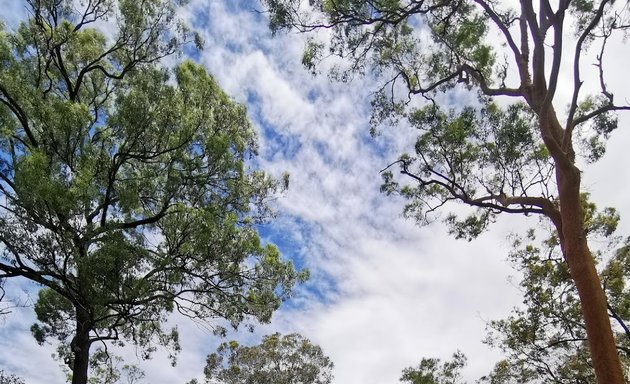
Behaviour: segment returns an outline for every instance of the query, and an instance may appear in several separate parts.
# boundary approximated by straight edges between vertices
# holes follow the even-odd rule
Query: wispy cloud
[[[258,328],[255,335],[234,335],[255,343],[257,335],[273,331],[300,332],[322,346],[335,363],[336,384],[375,384],[396,383],[403,367],[413,365],[426,356],[447,357],[458,348],[470,356],[466,375],[471,381],[488,372],[499,355],[482,344],[485,322],[502,316],[521,299],[506,277],[515,272],[503,261],[509,248],[505,235],[524,226],[522,218],[502,218],[494,231],[471,243],[453,240],[439,223],[421,229],[400,217],[403,201],[379,194],[379,170],[414,145],[414,132],[403,126],[385,131],[377,138],[368,137],[369,95],[376,87],[367,79],[358,79],[350,84],[331,83],[325,76],[312,77],[300,65],[304,36],[292,34],[271,37],[264,15],[253,10],[260,7],[255,2],[194,0],[181,14],[196,24],[206,41],[206,47],[199,58],[233,98],[248,105],[249,113],[260,134],[260,167],[277,176],[290,172],[290,190],[277,201],[278,219],[263,228],[266,238],[279,244],[283,254],[312,270],[313,279],[275,315],[272,324]],[[33,320],[27,311],[19,313],[0,328],[0,364],[27,378],[30,384],[46,383],[62,379],[56,364],[49,357],[51,349],[38,347],[27,332]],[[143,363],[149,384],[181,383],[202,373],[204,357],[220,342],[206,330],[183,320],[179,325],[183,349],[177,368],[171,368],[163,355],[158,354],[153,361]],[[623,164],[627,131],[614,137],[608,158],[585,176],[586,185],[605,204],[627,209],[628,184],[612,177],[611,164]],[[1,6],[15,5],[11,0],[0,0]],[[133,352],[125,352],[133,360]]]
[[[380,170],[401,152],[411,150],[415,133],[403,127],[385,132],[375,139],[369,138],[369,97],[376,85],[360,78],[350,84],[331,83],[325,76],[313,78],[299,64],[305,36],[290,34],[271,39],[264,17],[245,6],[235,7],[216,2],[208,6],[201,1],[193,4],[197,20],[205,11],[212,20],[205,31],[207,44],[202,60],[224,88],[238,100],[249,103],[250,115],[261,132],[261,166],[275,175],[287,170],[291,175],[291,185],[287,195],[278,200],[279,221],[269,226],[271,240],[286,236],[284,231],[298,232],[293,241],[280,247],[285,255],[303,258],[315,276],[309,284],[318,294],[312,295],[306,290],[297,309],[290,306],[277,314],[270,330],[299,331],[319,343],[335,362],[336,383],[395,383],[403,367],[417,363],[422,356],[447,356],[459,348],[471,355],[471,378],[488,372],[496,356],[480,344],[486,319],[497,317],[517,302],[515,290],[505,281],[510,269],[502,262],[507,243],[501,240],[505,232],[470,244],[452,241],[439,224],[421,230],[400,217],[403,202],[379,194]],[[278,141],[286,143],[290,150],[282,150]]]

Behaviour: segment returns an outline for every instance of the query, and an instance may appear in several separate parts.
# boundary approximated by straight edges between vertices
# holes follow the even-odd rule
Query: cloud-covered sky
[[[453,240],[440,222],[421,228],[400,217],[403,201],[379,193],[380,169],[413,146],[414,132],[404,126],[385,130],[374,139],[369,136],[369,98],[376,85],[363,78],[348,84],[333,83],[325,76],[312,77],[300,64],[305,36],[283,33],[273,39],[255,1],[233,0],[192,0],[182,16],[188,18],[205,38],[206,46],[199,58],[226,91],[238,101],[247,104],[251,118],[260,135],[260,157],[257,165],[274,175],[290,172],[290,189],[275,202],[279,217],[261,230],[267,240],[277,243],[284,255],[311,270],[312,279],[275,314],[271,324],[259,327],[253,335],[239,334],[230,336],[256,343],[260,335],[272,332],[299,332],[321,346],[335,363],[335,384],[396,384],[404,367],[417,364],[422,357],[448,357],[459,348],[470,358],[464,375],[471,382],[488,372],[501,355],[482,344],[486,322],[506,315],[510,308],[520,303],[520,294],[507,277],[516,274],[504,260],[510,247],[506,235],[536,222],[525,223],[522,217],[502,218],[490,232],[471,242]],[[52,346],[38,347],[28,332],[33,319],[31,309],[17,310],[0,323],[0,367],[24,377],[29,384],[40,384],[64,381],[57,364],[50,357]],[[145,381],[152,384],[182,383],[202,374],[205,356],[220,342],[206,329],[188,322],[179,323],[183,351],[175,368],[171,368],[164,356],[158,355],[153,361],[140,363],[147,373]],[[628,211],[628,187],[625,155],[629,134],[623,124],[610,143],[606,159],[585,173],[585,186],[601,206],[617,206],[623,214]],[[11,10],[4,15],[23,14],[23,1],[0,0],[0,9]],[[615,61],[628,62],[627,50],[618,54]],[[127,350],[125,357],[132,360],[136,357]]]

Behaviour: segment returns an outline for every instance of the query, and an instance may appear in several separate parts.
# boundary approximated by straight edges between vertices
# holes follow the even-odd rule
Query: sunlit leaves
[[[294,285],[309,276],[281,258],[278,248],[262,242],[255,227],[272,216],[267,200],[280,186],[264,172],[250,169],[249,159],[256,154],[256,138],[244,108],[226,95],[202,66],[186,61],[170,70],[156,65],[161,58],[177,52],[190,37],[190,31],[175,18],[175,2],[159,0],[84,2],[81,9],[69,1],[33,2],[32,18],[21,25],[15,33],[0,33],[0,141],[2,210],[0,240],[3,244],[0,278],[23,276],[43,286],[35,307],[38,323],[31,328],[38,342],[55,339],[59,342],[57,356],[80,376],[89,367],[72,365],[77,361],[87,361],[91,344],[109,341],[134,344],[143,358],[149,358],[158,345],[166,346],[173,360],[179,349],[178,332],[162,327],[172,311],[209,323],[220,317],[236,328],[243,322],[268,322],[282,300],[289,296]],[[118,378],[116,371],[98,369],[99,363],[106,363],[102,349],[92,355],[93,370],[106,382]],[[113,28],[106,36],[95,21],[108,21]]]

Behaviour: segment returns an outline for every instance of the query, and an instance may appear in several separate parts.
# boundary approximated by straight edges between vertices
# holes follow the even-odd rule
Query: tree
[[[622,384],[624,379],[607,311],[607,304],[585,233],[585,214],[581,204],[581,165],[578,155],[591,162],[604,155],[605,141],[617,126],[616,112],[630,109],[630,105],[617,103],[605,71],[608,44],[630,28],[627,2],[560,0],[556,2],[523,0],[517,3],[477,0],[310,0],[308,5],[299,0],[263,0],[269,10],[272,30],[294,27],[303,32],[326,28],[328,41],[316,35],[308,44],[302,61],[314,69],[323,55],[338,55],[347,60],[334,71],[343,81],[358,73],[367,73],[382,78],[382,85],[373,98],[373,123],[396,123],[405,120],[420,131],[413,155],[403,155],[383,172],[385,192],[400,194],[410,200],[404,212],[422,224],[434,220],[436,211],[453,202],[470,206],[469,215],[450,214],[446,220],[456,237],[475,238],[501,213],[541,215],[552,223],[579,297],[595,373],[599,384]],[[468,93],[457,107],[445,110],[439,106],[463,91]],[[398,165],[404,181],[395,178],[390,168]],[[561,100],[557,89],[570,90],[569,100]],[[584,58],[592,58],[594,65]]]
[[[58,357],[70,367],[73,384],[87,383],[89,368],[111,360],[106,345],[130,342],[147,359],[159,344],[168,347],[173,356],[179,350],[177,331],[164,329],[162,325],[172,311],[200,320],[223,319],[235,327],[244,321],[267,322],[297,281],[306,279],[306,272],[297,273],[291,263],[282,260],[276,247],[262,244],[256,229],[270,214],[266,201],[279,185],[262,172],[250,170],[246,162],[256,152],[256,138],[243,106],[234,103],[201,66],[187,61],[170,70],[159,65],[162,58],[181,52],[183,45],[198,39],[174,17],[177,3],[169,0],[97,0],[76,2],[71,0],[29,0],[30,16],[15,32],[0,30],[0,239],[0,279],[25,278],[41,287],[35,307],[38,322],[31,329],[39,343],[55,338],[59,343]]]
[[[461,370],[466,364],[466,357],[459,351],[453,354],[452,361],[442,363],[440,359],[432,358],[423,358],[418,366],[405,368],[399,382],[411,384],[461,384]]]
[[[0,370],[0,384],[25,384],[23,379],[15,375],[6,373],[4,370]]]
[[[209,382],[218,382],[224,384],[248,384],[263,383],[286,384],[330,384],[333,378],[332,373],[333,364],[319,346],[313,344],[307,339],[297,334],[282,335],[277,333],[265,336],[259,345],[249,347],[240,345],[234,341],[221,344],[215,353],[209,355],[204,373]]]
[[[540,243],[536,238],[536,231],[530,230],[525,237],[516,237],[510,260],[524,274],[520,286],[524,294],[524,307],[514,309],[508,318],[488,323],[490,331],[486,340],[489,345],[500,348],[505,354],[505,359],[497,363],[493,371],[481,381],[491,384],[532,383],[548,382],[559,383],[596,383],[591,360],[587,348],[584,322],[581,316],[578,295],[567,268],[558,249],[558,240],[554,237],[549,237]],[[589,235],[597,234],[608,238],[606,249],[596,253],[603,288],[608,298],[608,311],[614,326],[616,347],[619,352],[624,372],[630,370],[630,331],[628,327],[630,319],[630,291],[627,286],[630,281],[629,259],[630,255],[629,238],[617,247],[618,241],[612,234],[618,220],[616,211],[609,209],[596,213],[594,204],[587,204],[585,210],[587,214],[587,226]]]
[[[587,348],[584,322],[581,315],[578,296],[567,267],[560,253],[558,240],[545,229],[529,230],[525,236],[513,236],[514,248],[508,259],[523,274],[519,285],[524,295],[523,306],[515,308],[508,318],[490,322],[486,343],[495,348],[500,348],[506,357],[497,363],[492,372],[478,380],[479,384],[575,383],[590,384],[596,382]],[[630,291],[628,287],[630,280],[630,239],[623,240],[613,235],[620,217],[614,209],[607,208],[598,213],[595,205],[588,202],[587,195],[583,195],[583,204],[585,208],[587,233],[593,243],[606,245],[595,253],[601,280],[608,299],[608,310],[614,326],[616,345],[619,351],[624,372],[630,370],[630,332],[628,326],[630,319]],[[408,368],[403,371],[403,379],[411,383],[461,383],[459,371],[465,364],[466,358],[459,352],[454,355],[453,361],[442,363],[437,359],[423,359],[418,368]],[[536,238],[542,234],[548,235],[541,241]]]

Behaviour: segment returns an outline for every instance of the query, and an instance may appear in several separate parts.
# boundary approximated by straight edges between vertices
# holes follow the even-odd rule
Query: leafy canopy
[[[25,384],[24,380],[21,378],[15,375],[6,373],[4,370],[0,370],[0,384]]]
[[[459,351],[454,353],[451,361],[443,362],[435,358],[423,358],[418,366],[405,368],[400,379],[400,383],[413,384],[460,384],[462,379],[461,370],[466,364],[467,358]]]
[[[250,169],[249,159],[256,155],[256,138],[243,107],[226,95],[203,67],[188,60],[169,70],[159,63],[162,58],[180,52],[184,44],[198,39],[174,17],[177,3],[166,0],[101,0],[77,3],[69,0],[29,1],[31,17],[15,31],[0,29],[0,244],[0,281],[21,276],[41,286],[35,307],[38,323],[31,328],[38,343],[53,338],[59,342],[58,357],[72,369],[73,382],[85,382],[90,346],[97,342],[128,342],[139,347],[148,358],[158,345],[167,345],[174,354],[179,350],[177,331],[161,327],[172,311],[200,320],[223,319],[235,327],[247,319],[267,322],[297,281],[307,278],[281,257],[277,248],[260,240],[256,227],[271,216],[266,199],[278,189],[278,183],[262,172]],[[92,356],[95,366],[111,357],[100,348]]]
[[[449,215],[445,221],[458,237],[471,238],[482,232],[500,212],[545,214],[558,222],[555,166],[572,164],[575,159],[574,141],[586,161],[596,161],[605,154],[605,142],[619,124],[615,112],[630,108],[612,94],[604,68],[609,41],[623,35],[630,24],[628,7],[611,1],[562,1],[554,6],[546,1],[517,4],[478,0],[439,1],[425,0],[312,0],[262,0],[269,11],[271,28],[275,33],[286,28],[312,33],[304,52],[303,63],[314,72],[323,59],[334,56],[343,58],[332,69],[333,77],[346,81],[362,73],[380,79],[380,86],[374,93],[372,122],[376,130],[379,125],[406,122],[420,131],[413,153],[404,154],[383,173],[385,193],[398,193],[410,200],[404,212],[422,224],[435,220],[438,209],[450,202],[459,202],[478,208],[470,215]],[[560,65],[564,61],[573,67],[573,81],[562,85],[572,92],[569,100],[556,100]],[[559,103],[569,103],[565,120],[555,115]],[[406,182],[399,182],[390,169],[397,164]],[[545,128],[540,125],[546,117],[549,110],[554,127]],[[585,56],[597,51],[594,67],[584,61]],[[326,33],[316,34],[317,29],[326,29]],[[556,148],[567,155],[555,155]],[[589,87],[581,87],[587,79]]]
[[[496,363],[493,371],[477,380],[479,384],[576,383],[595,384],[596,378],[592,369],[592,360],[588,350],[584,321],[582,317],[578,293],[559,249],[558,239],[548,227],[544,225],[536,229],[531,229],[523,236],[513,235],[513,249],[508,258],[521,277],[518,286],[524,295],[522,305],[515,307],[507,318],[490,321],[487,325],[488,333],[483,343],[502,351],[504,358]],[[583,202],[587,216],[587,234],[593,242],[603,245],[595,254],[601,281],[608,298],[608,311],[614,326],[616,347],[619,351],[622,365],[627,370],[630,365],[630,332],[628,326],[630,319],[630,270],[627,266],[630,255],[628,241],[614,234],[620,218],[616,210],[609,208],[598,210],[595,204],[588,200],[588,195],[583,194]],[[466,357],[458,351],[452,361],[442,362],[438,359],[423,359],[418,367],[405,369],[401,381],[413,383],[465,383],[460,371],[465,367]]]
[[[587,337],[581,311],[578,293],[571,279],[569,271],[560,252],[557,238],[552,236],[539,241],[540,231],[530,230],[526,236],[515,236],[514,249],[509,258],[523,276],[519,285],[524,296],[523,305],[514,309],[509,317],[488,323],[489,332],[485,341],[490,346],[501,349],[505,357],[482,382],[498,384],[552,382],[565,383],[597,383],[592,368],[592,360],[588,350]],[[604,246],[595,254],[601,282],[608,299],[608,313],[613,323],[616,347],[619,352],[621,363],[626,371],[630,365],[630,332],[628,328],[630,291],[627,286],[630,280],[628,239],[621,239],[613,235],[619,218],[614,210],[608,209],[598,212],[594,204],[586,202],[586,195],[585,202],[589,213],[588,233],[591,238]]]
[[[312,35],[302,60],[311,71],[318,67],[320,58],[332,55],[345,59],[332,73],[342,80],[348,80],[357,74],[375,76],[381,83],[373,99],[373,123],[406,123],[418,129],[419,134],[412,154],[403,154],[383,170],[385,193],[399,194],[408,199],[405,214],[423,224],[436,219],[435,213],[459,203],[469,207],[447,215],[445,221],[456,236],[471,239],[479,235],[502,213],[536,214],[546,217],[553,225],[563,256],[579,295],[594,369],[599,383],[620,384],[625,381],[608,314],[606,299],[586,236],[588,213],[582,203],[580,156],[587,162],[599,160],[605,151],[605,141],[618,126],[617,111],[630,110],[627,97],[616,98],[614,92],[626,92],[612,82],[606,69],[610,43],[622,41],[630,27],[630,9],[628,2],[549,0],[509,2],[482,0],[308,0],[262,0],[269,8],[272,31],[291,27],[303,32],[325,29],[325,33]],[[393,168],[398,168],[403,177],[394,177]]]

